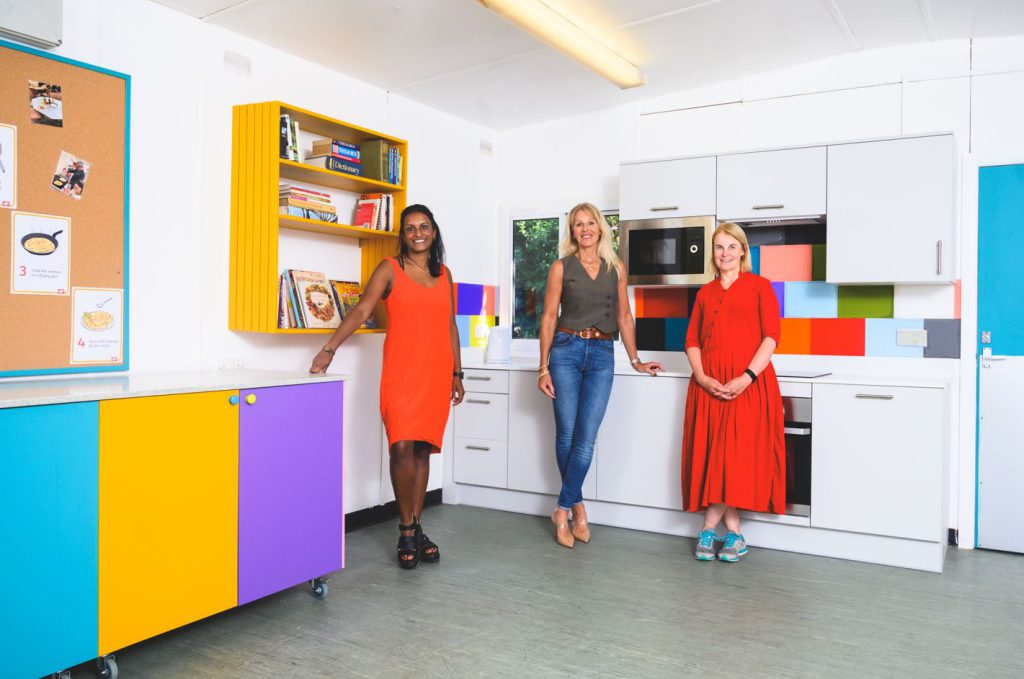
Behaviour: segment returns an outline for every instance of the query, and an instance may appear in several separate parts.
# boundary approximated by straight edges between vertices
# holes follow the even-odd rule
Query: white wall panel
[[[903,117],[902,134],[910,134],[952,131],[956,136],[959,152],[965,151],[968,144],[970,131],[970,79],[965,77],[947,79],[912,82],[905,83],[903,87]]]
[[[723,151],[740,149],[740,119],[742,106],[738,103],[659,113],[638,116],[636,127],[636,156],[643,159],[702,154],[713,154]]]
[[[1021,123],[1024,117],[1024,72],[994,75],[978,76],[973,78],[972,93],[972,138],[971,151],[976,154],[1004,153],[1015,149],[1024,149],[1024,127]]]

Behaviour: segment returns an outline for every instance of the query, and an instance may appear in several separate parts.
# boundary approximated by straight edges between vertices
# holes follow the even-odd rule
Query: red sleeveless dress
[[[755,381],[733,400],[725,401],[713,397],[693,380],[689,383],[685,411],[681,474],[683,509],[692,512],[702,511],[710,505],[722,503],[737,508],[761,512],[784,513],[786,490],[784,419],[781,395],[773,365],[769,364]],[[697,294],[687,333],[686,348],[700,347],[704,373],[724,384],[743,373],[765,337],[779,341],[780,327],[778,302],[769,280],[752,273],[743,273],[726,290],[717,279],[703,286]]]
[[[451,286],[447,266],[443,268],[433,287],[424,287],[411,278],[394,258],[388,258],[395,275],[391,290],[385,302],[388,313],[388,327],[383,349],[383,362],[380,393],[380,410],[387,434],[389,447],[396,442],[405,440],[424,441],[432,445],[434,454],[440,452],[445,427],[450,411],[454,362],[450,333],[452,315]]]

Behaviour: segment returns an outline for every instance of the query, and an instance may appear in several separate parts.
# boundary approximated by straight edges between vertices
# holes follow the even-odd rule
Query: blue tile
[[[470,329],[470,315],[456,315],[456,321],[459,334],[460,346],[463,347],[469,347],[471,338]]]
[[[760,246],[751,246],[749,252],[751,261],[752,269],[752,273],[759,274],[760,272]]]
[[[459,315],[485,315],[484,302],[484,286],[479,284],[458,283],[457,292],[457,308],[456,313]]]
[[[924,357],[924,347],[897,346],[897,331],[903,329],[924,329],[924,321],[920,319],[897,319],[869,318],[865,321],[865,356],[881,356],[919,358]]]
[[[787,282],[784,288],[784,307],[787,318],[836,318],[838,313],[838,288],[834,283],[812,282]]]
[[[685,346],[686,335],[689,323],[689,318],[667,318],[665,321],[665,343],[664,350],[669,351],[685,351]]]

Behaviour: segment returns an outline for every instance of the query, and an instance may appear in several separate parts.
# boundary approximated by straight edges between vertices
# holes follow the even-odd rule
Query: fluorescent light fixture
[[[536,37],[550,46],[566,54],[610,81],[622,89],[630,88],[646,84],[646,76],[643,71],[596,38],[540,0],[477,0],[483,5]]]

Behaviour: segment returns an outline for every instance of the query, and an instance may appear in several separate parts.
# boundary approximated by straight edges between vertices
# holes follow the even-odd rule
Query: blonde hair
[[[740,243],[743,248],[743,254],[741,258],[740,267],[740,272],[750,272],[752,268],[749,245],[748,240],[742,228],[737,224],[730,222],[722,222],[717,227],[713,233],[711,238],[712,246],[712,251],[710,255],[710,268],[715,276],[719,276],[721,272],[719,270],[714,255],[714,239],[720,234],[724,234],[731,237]]]
[[[618,267],[620,260],[616,253],[612,244],[612,231],[600,209],[590,203],[585,202],[574,206],[568,213],[567,223],[563,238],[559,246],[560,258],[576,254],[579,248],[572,234],[572,226],[577,214],[584,210],[591,212],[600,227],[600,236],[597,248],[599,257],[605,264],[609,272],[614,267]]]

